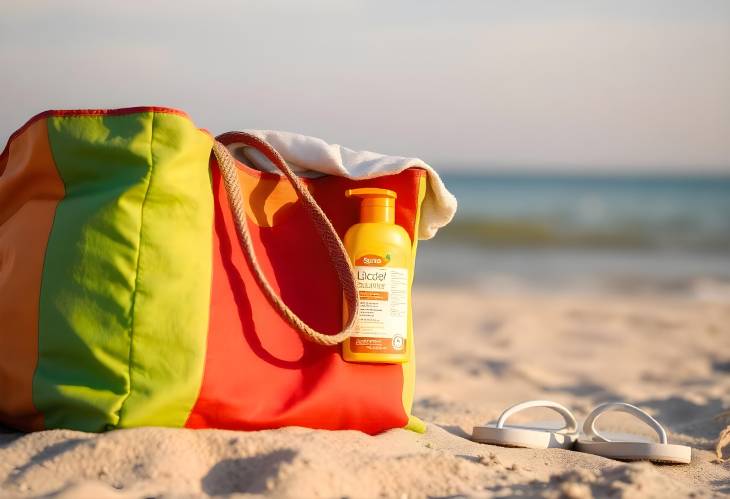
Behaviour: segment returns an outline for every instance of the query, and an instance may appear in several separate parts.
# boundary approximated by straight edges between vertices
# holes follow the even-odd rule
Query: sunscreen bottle
[[[408,320],[410,307],[409,274],[411,259],[411,240],[405,229],[395,223],[395,202],[398,194],[391,190],[376,188],[360,188],[346,190],[346,197],[361,197],[360,222],[350,227],[344,238],[344,244],[354,268],[355,280],[360,300],[360,309],[350,338],[343,343],[343,356],[346,361],[374,363],[402,363],[408,361]],[[345,308],[344,317],[349,316]]]

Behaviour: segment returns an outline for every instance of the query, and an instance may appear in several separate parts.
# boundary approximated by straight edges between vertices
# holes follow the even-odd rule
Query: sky
[[[247,128],[288,130],[316,136],[348,147],[422,158],[445,171],[520,171],[730,173],[730,0],[531,1],[524,0],[296,1],[209,0],[189,3],[151,0],[142,2],[6,0],[0,3],[0,143],[35,113],[51,108],[102,108],[157,104],[184,109],[199,126],[216,133]]]

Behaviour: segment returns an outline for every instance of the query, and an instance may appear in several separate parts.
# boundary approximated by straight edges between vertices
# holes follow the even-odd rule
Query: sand
[[[429,423],[427,432],[421,435],[398,429],[373,437],[352,431],[334,432],[292,428],[247,433],[215,430],[198,431],[150,428],[117,431],[100,435],[60,430],[25,435],[0,433],[0,494],[4,497],[202,497],[228,495],[282,497],[506,497],[516,495],[532,497],[712,497],[730,494],[730,461],[717,459],[714,449],[718,436],[730,422],[730,303],[722,297],[610,296],[579,293],[554,295],[418,288],[414,297],[418,360],[417,392],[414,413]],[[469,442],[471,427],[495,418],[507,406],[521,400],[548,397],[569,406],[580,419],[595,405],[606,400],[624,400],[645,408],[667,426],[671,442],[690,445],[695,449],[691,466],[620,462],[570,451],[509,449]],[[605,418],[606,427],[627,431],[647,431],[624,414]],[[538,409],[530,417],[542,419],[551,413]]]

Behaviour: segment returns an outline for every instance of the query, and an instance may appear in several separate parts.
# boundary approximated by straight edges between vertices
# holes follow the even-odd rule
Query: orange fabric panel
[[[43,429],[43,418],[33,405],[32,388],[38,353],[38,327],[40,290],[47,243],[52,226],[56,208],[65,193],[64,185],[57,171],[50,148],[46,119],[40,119],[32,123],[18,135],[14,137],[0,160],[0,261],[0,325],[13,333],[0,335],[0,423],[29,431]]]
[[[277,175],[254,176],[241,172],[239,176],[242,190],[246,195],[244,206],[247,216],[257,225],[261,227],[271,227],[280,223],[295,206],[298,199],[296,192],[289,182],[282,176]]]
[[[260,290],[241,251],[217,165],[212,164],[215,212],[211,309],[205,372],[199,398],[186,424],[190,428],[208,427],[252,430],[292,425],[330,429],[358,429],[372,434],[396,427],[402,427],[409,421],[402,404],[403,374],[401,365],[345,363],[338,347],[325,347],[304,341],[277,313]],[[247,206],[251,236],[263,270],[272,285],[292,309],[307,323],[321,331],[334,333],[341,327],[342,313],[341,290],[325,250],[301,203],[293,202],[291,188],[278,176],[258,173],[241,165],[240,178]],[[418,187],[423,170],[411,169],[400,174],[363,181],[355,181],[338,177],[307,179],[306,184],[341,236],[358,219],[359,203],[345,200],[344,190],[355,187],[383,187],[400,192],[395,219],[414,237]]]

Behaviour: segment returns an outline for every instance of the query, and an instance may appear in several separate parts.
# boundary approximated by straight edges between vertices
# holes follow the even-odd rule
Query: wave
[[[437,240],[446,243],[467,243],[487,247],[560,248],[560,247],[593,249],[676,249],[730,253],[730,233],[698,230],[690,223],[682,223],[674,227],[670,227],[636,223],[626,224],[604,224],[593,226],[589,225],[564,223],[552,220],[466,216],[456,219],[440,231]]]

